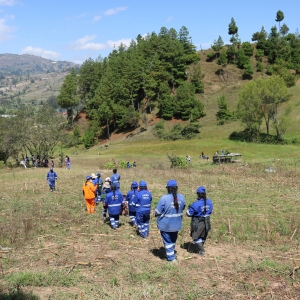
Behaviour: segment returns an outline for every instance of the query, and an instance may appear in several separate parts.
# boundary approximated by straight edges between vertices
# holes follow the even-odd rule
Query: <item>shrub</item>
[[[106,169],[112,169],[116,167],[115,163],[111,162],[107,162],[106,165],[105,163],[103,167]]]
[[[122,161],[119,163],[119,167],[122,168],[126,168],[127,166],[127,162],[126,161]]]
[[[181,132],[183,138],[186,139],[191,139],[195,137],[199,132],[200,134],[199,128],[202,126],[197,122],[191,122],[184,127]]]
[[[171,168],[178,168],[182,169],[183,168],[187,168],[188,166],[188,162],[187,164],[186,158],[178,156],[172,156],[168,155],[168,157],[171,163]]]

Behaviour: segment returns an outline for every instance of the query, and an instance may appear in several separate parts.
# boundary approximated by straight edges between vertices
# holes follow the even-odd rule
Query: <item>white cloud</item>
[[[122,42],[123,45],[129,46],[131,41],[131,39],[124,39],[126,38],[120,39],[115,41],[109,40],[104,43],[101,43],[91,42],[96,39],[96,35],[88,35],[84,37],[77,39],[76,43],[71,44],[71,49],[78,50],[100,50],[118,48]]]
[[[173,16],[169,16],[171,17],[168,17],[167,22],[170,22],[173,18]]]
[[[86,13],[83,13],[79,15],[74,17],[69,17],[65,19],[68,21],[70,21],[80,19],[90,14]]]
[[[120,11],[124,11],[128,8],[126,7],[116,7],[118,8],[110,9],[106,10],[104,13],[104,15],[108,15],[107,16],[111,15],[116,14]]]
[[[17,4],[17,1],[13,0],[0,0],[0,6],[12,6]]]
[[[4,19],[0,19],[0,42],[6,40],[10,39],[12,36],[11,37],[11,32],[15,30],[15,28],[11,27],[6,25],[6,20]]]
[[[44,57],[42,58],[53,59],[57,59],[57,58],[62,55],[60,53],[49,50],[45,50],[41,48],[35,48],[31,46],[29,46],[25,48],[21,51],[21,54],[29,54]]]
[[[93,22],[95,22],[99,21],[102,17],[101,15],[97,15],[99,16],[95,16],[93,19]]]

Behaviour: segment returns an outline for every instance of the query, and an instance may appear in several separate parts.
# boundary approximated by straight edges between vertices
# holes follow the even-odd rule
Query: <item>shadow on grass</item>
[[[18,291],[14,291],[6,293],[0,292],[0,299],[3,300],[39,300],[40,298],[40,297],[35,295],[31,292],[27,293],[20,290],[16,290]]]
[[[166,255],[165,248],[163,247],[159,247],[161,248],[156,248],[152,249],[152,251],[153,255],[160,258],[161,259],[165,260],[166,259]]]
[[[187,251],[187,252],[194,253],[196,253],[197,252],[195,247],[197,247],[191,242],[187,242],[182,244],[181,243],[180,248],[188,250]]]

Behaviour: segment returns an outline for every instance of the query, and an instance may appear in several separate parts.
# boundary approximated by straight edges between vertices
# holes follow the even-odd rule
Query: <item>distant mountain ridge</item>
[[[5,54],[0,54],[0,73],[4,75],[15,75],[38,74],[44,73],[65,71],[72,68],[78,68],[81,66],[72,62],[64,61],[55,61],[38,56],[26,54],[21,55],[15,54],[3,53]]]

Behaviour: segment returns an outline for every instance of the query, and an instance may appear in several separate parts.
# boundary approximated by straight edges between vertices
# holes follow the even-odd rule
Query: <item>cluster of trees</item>
[[[52,155],[55,147],[59,142],[65,143],[68,135],[65,130],[66,120],[62,115],[57,114],[55,110],[48,106],[42,106],[38,112],[34,113],[34,111],[27,108],[19,111],[16,115],[9,118],[0,118],[0,161],[4,161],[5,164],[9,157],[17,159],[20,157],[24,159],[27,156],[33,155],[47,158]]]
[[[84,62],[77,75],[74,69],[65,79],[58,97],[58,104],[63,108],[67,109],[69,121],[71,122],[73,109],[81,103],[84,104],[89,118],[91,127],[97,135],[101,125],[112,126],[116,129],[123,129],[136,126],[140,120],[146,120],[145,115],[152,112],[154,108],[163,119],[179,118],[179,119],[195,121],[204,116],[203,105],[195,95],[197,93],[203,93],[204,89],[202,81],[203,77],[199,63],[200,56],[196,52],[195,47],[192,43],[187,28],[183,26],[178,33],[175,29],[162,27],[158,35],[154,32],[144,37],[139,35],[135,41],[133,40],[128,48],[123,45],[111,52],[107,58],[89,59]],[[187,71],[191,65],[190,72]]]
[[[283,78],[277,75],[266,78],[260,78],[256,80],[253,80],[244,85],[240,91],[239,96],[236,113],[237,116],[245,126],[245,131],[250,140],[254,140],[259,137],[261,130],[261,125],[264,121],[266,130],[266,134],[269,135],[271,126],[273,126],[276,132],[276,137],[277,141],[281,141],[282,137],[291,121],[289,117],[290,109],[288,109],[280,114],[279,109],[282,104],[288,101],[291,97],[285,82]]]
[[[280,27],[280,23],[284,18],[283,12],[279,10],[276,15],[275,21],[279,23],[278,30],[276,26],[271,27],[269,35],[262,26],[261,31],[255,32],[252,36],[252,41],[256,43],[256,49],[255,53],[256,63],[256,71],[261,72],[263,71],[262,57],[267,57],[267,66],[266,73],[270,75],[278,75],[283,78],[288,86],[293,86],[296,81],[296,76],[289,71],[290,69],[295,71],[298,75],[300,72],[300,38],[298,30],[294,34],[289,32],[289,28],[285,23]],[[217,64],[224,68],[229,63],[236,64],[236,66],[244,70],[244,78],[251,78],[254,72],[254,69],[249,58],[254,55],[254,48],[249,41],[241,43],[238,34],[238,27],[235,22],[234,18],[232,18],[228,28],[228,33],[231,37],[230,40],[231,44],[224,48],[224,43],[221,37],[214,41],[212,48],[215,52],[210,52],[207,56],[207,60],[210,61],[216,60]]]

